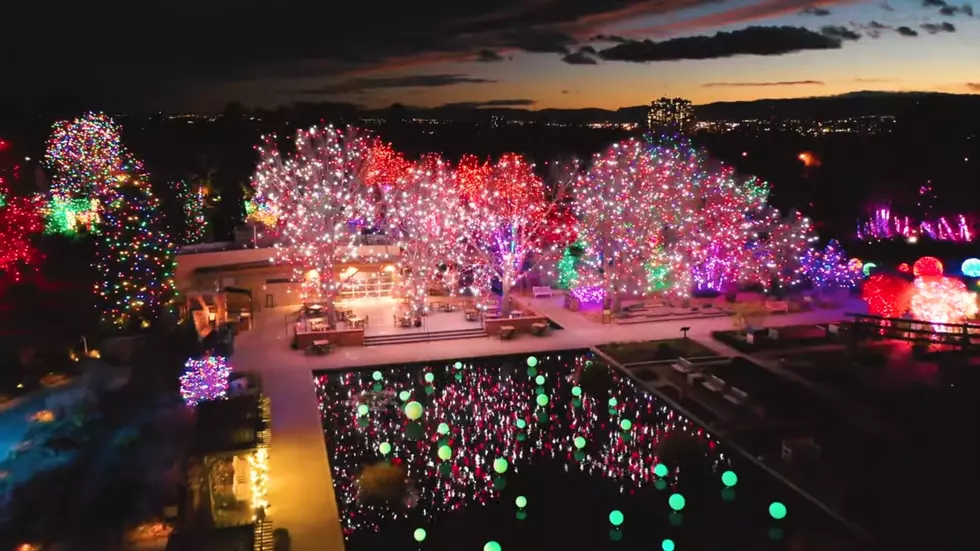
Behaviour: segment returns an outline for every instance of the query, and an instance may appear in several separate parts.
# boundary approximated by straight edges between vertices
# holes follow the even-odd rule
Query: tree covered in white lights
[[[452,271],[461,261],[464,244],[459,240],[459,230],[462,210],[456,190],[452,185],[452,168],[447,162],[434,155],[424,157],[405,170],[398,183],[386,189],[384,207],[387,234],[393,238],[400,248],[399,265],[401,275],[398,286],[400,295],[407,299],[411,312],[418,314],[423,310],[430,286],[443,278],[440,268]],[[450,282],[450,291],[455,290],[455,282]]]
[[[298,131],[295,138],[295,152],[287,157],[282,156],[272,136],[259,149],[260,160],[253,178],[257,201],[278,215],[279,240],[276,246],[279,260],[296,266],[296,276],[303,279],[304,299],[323,301],[327,305],[330,324],[334,323],[334,301],[340,289],[335,273],[335,266],[357,256],[359,229],[375,223],[376,191],[365,182],[365,168],[368,163],[372,141],[365,136],[351,129],[342,130],[330,126]]]

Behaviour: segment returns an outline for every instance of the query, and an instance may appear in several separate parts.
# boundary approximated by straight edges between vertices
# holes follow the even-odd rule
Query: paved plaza
[[[311,372],[315,370],[511,353],[524,353],[587,347],[617,341],[679,338],[681,326],[691,326],[689,336],[722,353],[733,353],[711,339],[710,332],[732,329],[731,318],[676,320],[633,325],[601,325],[562,308],[562,298],[557,297],[540,299],[523,299],[532,307],[566,328],[541,337],[522,334],[510,342],[492,338],[368,347],[339,348],[324,356],[308,356],[290,348],[284,318],[296,307],[267,309],[256,316],[253,329],[239,336],[232,364],[235,369],[261,374],[264,391],[272,400],[272,438],[269,498],[271,504],[270,515],[276,526],[290,531],[293,551],[337,551],[343,549],[343,542]],[[844,309],[818,310],[804,313],[771,316],[766,322],[769,327],[841,321],[845,312],[864,311],[861,302],[847,303]]]

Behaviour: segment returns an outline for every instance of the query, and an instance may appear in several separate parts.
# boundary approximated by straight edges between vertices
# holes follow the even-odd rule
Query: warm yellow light
[[[395,267],[392,265],[388,265],[384,267],[384,271],[390,273],[395,271]]]
[[[248,456],[248,462],[250,466],[250,486],[251,490],[252,508],[256,511],[270,507],[267,499],[268,489],[269,463],[269,454],[267,448],[259,448]]]
[[[88,357],[96,359],[100,359],[101,357],[100,351],[96,349],[93,349],[88,352]]]
[[[319,279],[319,274],[318,270],[314,269],[310,269],[304,276],[305,281],[314,281]]]

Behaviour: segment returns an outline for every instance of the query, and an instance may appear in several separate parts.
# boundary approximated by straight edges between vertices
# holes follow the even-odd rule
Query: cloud
[[[843,41],[852,41],[861,39],[861,35],[843,26],[823,26],[820,32],[825,36]]]
[[[878,6],[882,9],[886,11],[893,12],[895,11],[894,7],[893,7],[887,2],[883,2]]]
[[[966,83],[966,87],[969,91],[974,92],[980,93],[980,83]]]
[[[479,51],[476,56],[475,61],[480,62],[496,62],[503,61],[505,58],[500,55],[500,54],[493,50],[484,49]]]
[[[799,27],[766,27],[755,26],[732,32],[719,32],[713,35],[675,38],[659,42],[649,40],[625,42],[599,51],[599,57],[609,61],[644,62],[715,59],[743,55],[774,56],[809,50],[828,50],[841,48],[842,39],[829,36]]]
[[[809,15],[821,17],[825,16],[829,16],[831,14],[830,10],[823,8],[815,6],[811,6],[806,8],[800,12],[803,15]]]
[[[906,37],[918,37],[918,32],[914,30],[907,26],[900,26],[895,28],[895,31],[899,34]]]
[[[712,82],[703,84],[702,87],[710,88],[719,87],[770,87],[793,86],[822,86],[826,83],[822,81],[812,80],[803,80],[799,81],[785,81],[763,82]]]
[[[563,62],[574,65],[596,65],[599,61],[595,58],[598,54],[597,50],[592,46],[586,45],[578,49],[578,51],[569,53],[565,55],[561,58]]]
[[[930,34],[947,33],[952,33],[957,31],[954,25],[948,22],[943,22],[938,24],[932,23],[925,23],[919,26],[920,28]]]
[[[872,38],[879,38],[884,31],[896,31],[893,27],[886,25],[874,20],[866,24],[856,24],[856,27],[860,29],[865,36]]]
[[[962,14],[968,17],[973,17],[974,13],[972,6],[968,4],[965,4],[958,6],[947,3],[945,0],[922,0],[922,6],[928,8],[934,8],[939,7],[939,14],[949,17]]]
[[[859,83],[885,83],[896,82],[901,79],[887,78],[856,78],[852,81]]]
[[[530,107],[536,104],[536,100],[526,99],[496,99],[482,102],[457,102],[445,104],[438,107],[440,109],[464,110],[467,109],[493,108],[519,108]]]
[[[381,89],[410,88],[433,88],[467,84],[492,83],[497,81],[481,78],[477,78],[459,74],[432,74],[430,75],[411,75],[402,77],[382,78],[357,78],[326,85],[318,88],[299,90],[299,93],[310,95],[333,95],[357,93]]]

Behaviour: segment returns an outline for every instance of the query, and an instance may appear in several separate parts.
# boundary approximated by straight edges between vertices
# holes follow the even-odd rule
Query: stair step
[[[366,336],[363,341],[363,346],[375,346],[424,342],[450,340],[472,338],[482,338],[487,336],[485,330],[481,329],[466,329],[462,330],[444,331],[424,333],[414,333],[399,335],[388,335]]]

